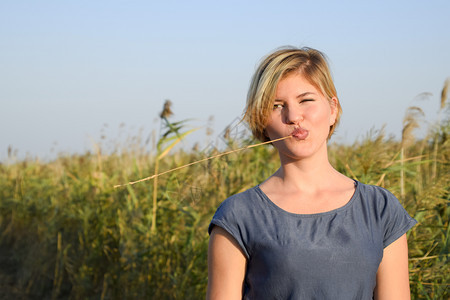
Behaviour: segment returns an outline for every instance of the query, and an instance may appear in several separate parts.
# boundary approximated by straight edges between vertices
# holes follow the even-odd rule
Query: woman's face
[[[323,151],[326,153],[326,144],[330,128],[335,123],[337,108],[336,110],[337,99],[333,97],[330,101],[318,90],[304,78],[303,74],[293,73],[281,80],[277,86],[273,109],[270,116],[265,131],[266,134],[271,140],[287,136],[292,136],[292,138],[273,143],[280,153],[280,159],[297,160],[309,157]]]

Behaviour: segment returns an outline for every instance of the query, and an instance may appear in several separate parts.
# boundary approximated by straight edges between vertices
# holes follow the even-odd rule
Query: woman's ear
[[[336,122],[337,117],[338,113],[338,101],[337,97],[332,97],[329,102],[330,104],[331,113],[330,116],[330,126],[334,125]]]

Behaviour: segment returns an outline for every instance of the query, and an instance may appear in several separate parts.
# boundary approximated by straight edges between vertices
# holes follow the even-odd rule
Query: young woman
[[[338,172],[330,165],[327,154],[327,141],[333,133],[341,114],[341,108],[325,57],[321,52],[310,48],[284,48],[271,54],[264,59],[254,74],[249,91],[244,117],[256,138],[266,141],[289,137],[271,144],[278,150],[281,167],[263,183],[244,192],[230,197],[221,204],[213,218],[209,228],[210,240],[208,257],[209,273],[207,299],[373,299],[410,299],[406,232],[416,223],[406,212],[395,197],[385,189],[355,181]]]

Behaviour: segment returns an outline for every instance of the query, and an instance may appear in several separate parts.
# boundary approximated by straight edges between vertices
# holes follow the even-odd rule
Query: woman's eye
[[[283,105],[281,104],[274,104],[273,108],[274,110],[283,108]]]
[[[300,103],[307,102],[315,101],[312,99],[304,99],[300,101]]]

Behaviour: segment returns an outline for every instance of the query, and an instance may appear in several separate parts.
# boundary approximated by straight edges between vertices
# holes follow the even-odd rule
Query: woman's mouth
[[[307,138],[309,134],[308,130],[301,128],[296,128],[291,134],[291,136],[298,139],[303,140]]]

